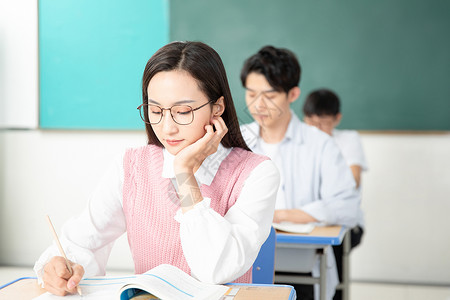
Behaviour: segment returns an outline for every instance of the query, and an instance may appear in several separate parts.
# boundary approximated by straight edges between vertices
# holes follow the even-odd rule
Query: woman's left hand
[[[217,151],[219,145],[222,139],[228,131],[228,129],[224,121],[221,117],[215,117],[211,120],[211,124],[205,126],[206,134],[194,143],[181,150],[175,157],[174,166],[176,173],[195,173],[206,158]],[[213,124],[216,130],[213,129]]]

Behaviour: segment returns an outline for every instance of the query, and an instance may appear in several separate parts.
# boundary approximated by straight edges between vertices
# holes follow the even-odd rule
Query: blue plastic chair
[[[252,276],[252,284],[273,284],[274,280],[274,263],[275,253],[276,235],[275,230],[272,226],[270,234],[267,239],[262,246],[256,259],[253,265]]]

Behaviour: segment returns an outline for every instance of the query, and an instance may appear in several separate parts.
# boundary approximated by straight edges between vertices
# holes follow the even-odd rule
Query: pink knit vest
[[[173,218],[180,207],[177,193],[170,179],[162,177],[163,161],[162,148],[152,145],[148,145],[140,148],[129,149],[124,156],[123,208],[126,220],[128,240],[135,265],[135,273],[140,274],[161,264],[167,264],[174,265],[190,275],[190,269],[182,251],[179,228],[179,223]],[[200,187],[202,195],[211,199],[211,208],[221,215],[224,216],[235,203],[239,196],[245,181],[251,172],[256,166],[267,158],[239,148],[233,148],[229,155],[223,160],[210,186],[204,184]],[[252,267],[246,273],[233,282],[251,283]]]

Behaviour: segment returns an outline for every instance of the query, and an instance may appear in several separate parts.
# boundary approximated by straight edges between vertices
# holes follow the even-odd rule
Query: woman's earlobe
[[[225,110],[224,99],[222,95],[218,100],[213,106],[213,112],[214,116],[221,116]]]

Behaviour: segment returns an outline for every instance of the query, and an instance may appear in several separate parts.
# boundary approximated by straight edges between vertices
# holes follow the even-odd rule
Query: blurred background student
[[[265,46],[245,61],[241,71],[241,82],[246,90],[245,95],[247,107],[255,122],[241,126],[241,130],[247,144],[255,153],[267,155],[274,161],[281,173],[281,181],[276,200],[274,219],[275,223],[284,222],[305,223],[316,222],[354,227],[362,215],[360,208],[360,198],[350,171],[336,145],[328,135],[300,121],[291,108],[291,104],[295,102],[300,95],[299,85],[301,74],[300,64],[293,52],[287,49]],[[326,299],[332,299],[335,293],[335,289],[339,281],[333,253],[328,252],[327,284]],[[318,299],[319,290],[317,284],[314,289],[309,285],[292,284],[296,289],[300,299]],[[316,278],[320,273],[318,261],[316,261],[312,273]]]
[[[342,114],[340,111],[340,100],[336,93],[327,89],[319,89],[310,93],[306,99],[303,107],[304,119],[305,123],[314,126],[318,128],[332,137],[341,151],[347,164],[350,168],[354,177],[358,191],[361,187],[361,172],[367,170],[367,164],[359,135],[355,130],[342,130],[336,129],[342,118]],[[358,219],[358,226],[351,229],[351,248],[356,247],[361,241],[363,233],[363,218]],[[342,279],[342,267],[343,245],[333,246],[340,282]],[[338,300],[342,298],[341,291],[337,290],[335,295],[334,300]]]

